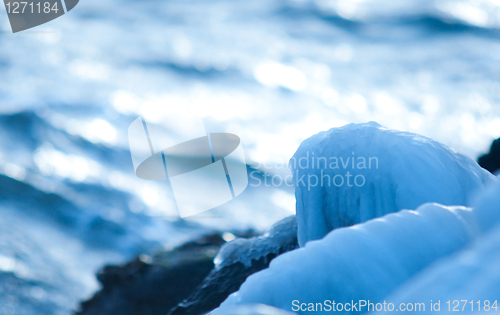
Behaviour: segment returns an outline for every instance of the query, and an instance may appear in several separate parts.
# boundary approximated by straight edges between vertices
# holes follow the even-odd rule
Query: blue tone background
[[[388,127],[425,134],[475,159],[500,133],[500,2],[496,0],[457,1],[308,0],[284,1],[141,1],[85,0],[63,17],[33,29],[12,35],[5,10],[0,11],[0,314],[70,314],[82,299],[88,298],[99,288],[93,274],[106,263],[121,263],[138,254],[170,247],[213,229],[263,229],[294,211],[293,189],[285,186],[250,186],[241,196],[223,206],[187,220],[180,220],[167,183],[143,181],[135,177],[128,147],[127,126],[139,116],[170,131],[175,139],[177,127],[187,123],[175,114],[178,108],[187,108],[204,117],[207,130],[232,132],[240,136],[249,166],[271,174],[287,175],[286,164],[302,140],[320,131],[348,123],[375,120]]]

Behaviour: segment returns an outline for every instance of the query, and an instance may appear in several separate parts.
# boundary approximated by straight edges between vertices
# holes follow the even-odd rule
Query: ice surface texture
[[[300,246],[311,240],[320,239],[333,229],[344,226],[348,226],[403,209],[414,209],[427,202],[435,202],[445,205],[468,205],[471,193],[483,187],[487,183],[494,180],[494,176],[482,168],[473,160],[429,138],[411,133],[386,129],[374,122],[360,124],[351,124],[319,133],[304,141],[290,161],[290,166],[296,186],[295,196],[297,201],[296,210],[298,226],[298,237]]]
[[[231,310],[225,309],[227,310],[220,310],[216,313],[209,313],[215,315],[290,315],[295,314],[283,310],[266,305],[260,304],[254,304],[252,305],[244,305],[235,307]]]
[[[289,163],[296,185],[298,237],[302,248],[283,255],[272,261],[269,268],[249,277],[239,290],[228,298],[214,314],[224,314],[236,305],[262,303],[291,311],[294,300],[303,303],[321,303],[328,299],[343,303],[360,300],[380,301],[409,279],[436,261],[464,248],[481,233],[491,228],[490,218],[495,216],[486,209],[491,201],[479,200],[475,215],[470,208],[450,205],[471,205],[471,194],[497,181],[495,177],[468,158],[431,139],[411,133],[387,130],[375,122],[363,124],[352,124],[317,134],[303,142]],[[331,180],[338,176],[343,178],[343,185]],[[356,176],[363,179],[355,183]]]
[[[476,204],[473,212],[478,218],[479,225],[486,234],[480,238],[470,247],[448,258],[437,262],[394,292],[386,301],[397,306],[401,303],[426,303],[426,311],[430,310],[430,301],[436,302],[441,301],[440,312],[448,312],[446,301],[460,300],[458,308],[461,313],[478,314],[479,311],[477,301],[480,301],[482,312],[486,299],[490,305],[499,300],[500,294],[500,225],[498,225],[500,217],[500,183],[496,183],[486,191]],[[468,300],[463,311],[464,304],[462,300]],[[473,301],[474,310],[471,307],[469,301]],[[449,305],[452,313],[454,305]],[[487,313],[496,311],[491,309]]]
[[[262,303],[291,311],[293,301],[321,303],[325,300],[333,300],[340,302],[362,299],[375,302],[381,300],[402,283],[437,259],[448,255],[464,247],[477,234],[477,228],[470,209],[463,207],[447,207],[436,204],[427,204],[420,207],[415,211],[405,210],[350,227],[336,229],[321,240],[309,242],[305,247],[282,255],[272,261],[269,268],[250,276],[237,292],[231,295],[220,307],[220,312],[230,309],[239,304]]]
[[[257,260],[270,254],[277,254],[288,251],[297,246],[297,225],[295,216],[289,216],[273,225],[264,235],[248,239],[238,238],[224,245],[220,250],[214,260],[217,269],[224,266],[240,262],[247,267],[251,266],[253,260]]]

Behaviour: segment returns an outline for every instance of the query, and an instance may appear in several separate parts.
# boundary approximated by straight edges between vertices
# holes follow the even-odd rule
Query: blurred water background
[[[139,116],[170,131],[175,140],[177,127],[185,123],[175,114],[178,108],[187,108],[205,117],[206,130],[231,132],[240,136],[249,166],[273,174],[286,174],[286,164],[302,140],[320,131],[351,122],[377,121],[387,127],[420,133],[433,138],[475,159],[500,133],[500,0],[452,1],[438,0],[404,1],[358,0],[150,1],[83,0],[69,14],[36,28],[12,35],[5,11],[0,12],[0,314],[69,314],[77,309],[79,300],[90,297],[98,288],[94,273],[106,263],[121,263],[138,254],[170,247],[213,229],[254,229],[259,231],[295,211],[293,187],[249,186],[243,194],[227,204],[186,220],[180,220],[167,184],[136,179],[128,149],[127,127]]]

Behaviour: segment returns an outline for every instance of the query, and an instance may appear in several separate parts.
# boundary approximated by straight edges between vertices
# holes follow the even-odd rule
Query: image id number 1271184
[[[38,14],[46,13],[44,14],[53,13],[57,13],[59,9],[56,1],[52,6],[50,2],[6,2],[5,4],[7,11],[7,13],[12,14],[34,13],[40,13]]]

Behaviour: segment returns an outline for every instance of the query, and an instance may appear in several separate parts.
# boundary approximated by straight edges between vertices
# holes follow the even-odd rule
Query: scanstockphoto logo
[[[147,180],[169,180],[173,191],[180,217],[186,217],[206,211],[230,201],[244,191],[248,184],[248,176],[244,153],[239,136],[229,133],[210,133],[206,132],[201,118],[191,116],[189,123],[176,127],[176,140],[172,140],[172,134],[160,127],[147,122],[140,116],[129,126],[128,135],[131,154],[135,172],[138,177]]]
[[[63,15],[71,10],[78,4],[79,0],[25,0],[27,1],[19,0],[4,0],[4,3],[12,30],[15,33],[35,27],[55,19]]]

